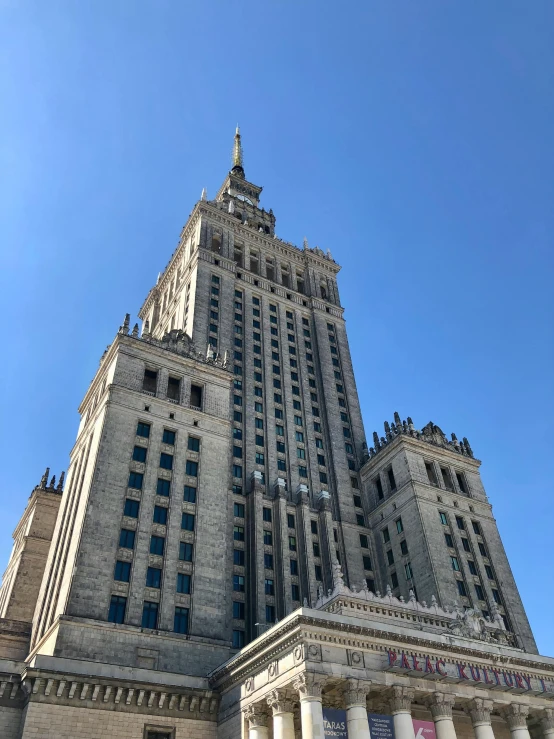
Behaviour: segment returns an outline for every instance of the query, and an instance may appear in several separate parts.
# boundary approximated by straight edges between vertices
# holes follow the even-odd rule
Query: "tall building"
[[[335,630],[389,628],[407,628],[401,642],[417,644],[423,630],[444,647],[444,638],[477,640],[515,659],[540,660],[479,474],[479,465],[467,440],[448,439],[433,422],[419,430],[399,416],[367,447],[337,281],[338,263],[318,248],[299,248],[275,236],[275,214],[259,206],[262,188],[246,180],[237,128],[232,167],[213,201],[203,192],[182,231],[179,244],[139,311],[143,331],[126,316],[81,403],[79,428],[64,489],[44,478],[34,491],[14,536],[15,545],[0,591],[0,715],[5,737],[58,736],[96,738],[124,732],[120,736],[158,738],[268,736],[267,711],[256,696],[259,689],[275,715],[288,714],[289,724],[302,715],[302,726],[283,734],[274,722],[273,739],[311,736],[304,714],[314,673],[326,688],[327,706],[361,707],[369,696],[376,706],[390,694],[340,686],[378,674],[409,674],[400,643],[388,641],[388,667],[357,651],[344,657],[320,646]],[[267,680],[256,677],[281,633],[284,644],[301,645],[292,658],[284,651],[273,664],[286,693],[270,696]],[[309,624],[326,634],[314,643]],[[434,677],[449,677],[447,659]],[[79,711],[97,728],[83,729]],[[74,733],[48,733],[57,724]]]

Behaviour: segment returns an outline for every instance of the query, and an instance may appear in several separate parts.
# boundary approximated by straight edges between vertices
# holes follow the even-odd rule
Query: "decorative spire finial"
[[[61,493],[63,490],[64,481],[65,475],[65,471],[62,471],[56,490]]]
[[[243,153],[241,141],[241,136],[238,124],[237,126],[234,139],[233,156],[233,171],[235,171],[243,176],[244,176],[243,163]]]
[[[49,466],[48,468],[47,466],[46,470],[41,479],[40,486],[41,489],[46,489],[48,482],[48,478],[50,470]]]

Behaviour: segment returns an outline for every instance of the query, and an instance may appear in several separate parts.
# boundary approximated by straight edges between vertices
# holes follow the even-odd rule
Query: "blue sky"
[[[541,653],[554,654],[552,552],[552,435],[554,164],[554,4],[549,0],[369,0],[345,4],[291,0],[194,3],[158,0],[0,1],[0,269],[4,358],[0,371],[2,485],[0,491],[0,563],[8,561],[13,527],[44,468],[65,469],[78,424],[76,409],[125,312],[135,313],[176,245],[180,230],[204,186],[213,197],[229,167],[234,126],[241,122],[247,178],[264,187],[261,204],[275,211],[279,236],[330,250],[343,268],[339,280],[368,437],[398,410],[421,427],[431,419],[449,433],[468,437],[482,463],[483,478]]]

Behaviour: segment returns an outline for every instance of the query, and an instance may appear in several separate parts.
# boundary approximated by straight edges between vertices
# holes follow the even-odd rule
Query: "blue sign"
[[[323,707],[324,738],[343,739],[347,739],[348,735],[347,733],[346,712],[345,710],[332,709]]]
[[[395,739],[393,717],[389,715],[381,715],[368,713],[369,726],[372,739]]]

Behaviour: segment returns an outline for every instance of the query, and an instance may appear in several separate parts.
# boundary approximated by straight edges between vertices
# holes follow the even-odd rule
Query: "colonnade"
[[[273,739],[295,739],[294,716],[294,704],[300,702],[301,734],[302,739],[324,739],[322,692],[325,676],[314,673],[302,672],[293,682],[291,688],[271,690],[265,697],[265,701],[252,705],[245,709],[248,729],[248,739],[268,739],[270,719],[273,723]],[[370,681],[346,679],[343,691],[348,739],[371,739],[366,700],[371,687]],[[394,685],[385,690],[383,695],[388,701],[394,725],[395,739],[415,739],[411,710],[415,689],[406,686]],[[456,696],[449,693],[435,692],[425,701],[433,717],[437,739],[457,739],[452,714]],[[464,702],[464,706],[471,719],[476,739],[495,739],[490,719],[494,701],[481,698],[475,698],[468,702]],[[529,706],[520,702],[501,706],[500,712],[509,727],[512,739],[531,739],[527,723]],[[541,725],[544,739],[554,739],[554,709],[542,709]],[[267,705],[271,711],[271,717],[267,711]]]

